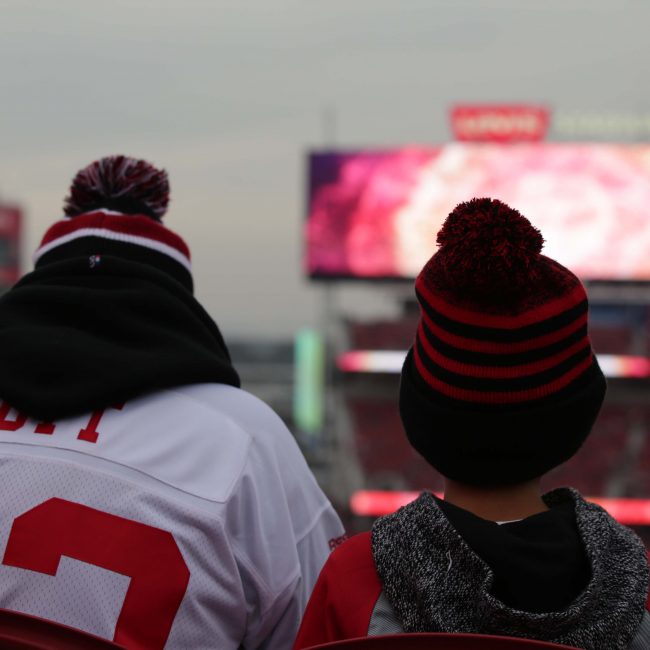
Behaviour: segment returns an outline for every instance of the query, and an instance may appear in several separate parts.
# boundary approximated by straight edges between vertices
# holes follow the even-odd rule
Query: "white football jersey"
[[[248,393],[226,385],[200,384],[163,391],[84,416],[51,423],[28,419],[0,401],[0,606],[66,624],[136,649],[172,648],[185,649],[290,648],[314,582],[330,551],[344,535],[340,521],[314,479],[291,434],[270,408]]]

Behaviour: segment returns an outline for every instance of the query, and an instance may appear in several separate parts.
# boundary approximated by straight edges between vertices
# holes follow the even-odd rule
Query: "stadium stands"
[[[609,395],[591,435],[577,455],[569,462],[552,472],[545,481],[546,488],[569,484],[590,496],[617,496],[650,497],[650,477],[645,469],[650,465],[650,410],[643,406],[643,392],[636,380],[611,379]],[[441,490],[442,478],[411,448],[403,433],[397,405],[398,377],[371,373],[353,379],[343,375],[344,402],[350,416],[353,443],[364,478],[365,487],[369,489]],[[616,310],[608,306],[595,309],[590,334],[597,353],[617,355],[647,354],[646,338],[650,336],[643,328],[639,329],[640,311],[629,309]],[[403,317],[394,320],[346,321],[347,349],[372,351],[405,350],[410,346],[417,323],[417,312],[407,307]]]

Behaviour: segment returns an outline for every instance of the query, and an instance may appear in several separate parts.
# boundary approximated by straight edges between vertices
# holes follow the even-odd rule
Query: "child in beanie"
[[[588,303],[585,289],[574,273],[542,254],[543,236],[519,213],[496,199],[475,199],[457,206],[447,219],[437,237],[439,247],[418,276],[415,287],[422,317],[402,371],[399,401],[401,420],[410,443],[445,479],[444,501],[427,492],[394,514],[377,519],[370,532],[353,537],[332,554],[318,580],[294,647],[298,649],[336,639],[402,632],[443,632],[500,635],[542,640],[592,650],[650,647],[650,617],[645,609],[648,596],[648,563],[645,548],[638,537],[570,487],[540,494],[540,477],[573,456],[587,437],[602,405],[607,386],[591,347],[588,332]]]

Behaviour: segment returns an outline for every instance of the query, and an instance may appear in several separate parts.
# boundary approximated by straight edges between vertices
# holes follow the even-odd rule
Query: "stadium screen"
[[[455,143],[437,147],[351,152],[331,151],[311,153],[308,162],[308,217],[306,225],[306,271],[313,278],[413,279],[434,251],[437,232],[453,206],[474,197],[499,198],[525,215],[545,234],[544,254],[553,257],[587,280],[650,280],[650,145],[539,143],[514,145]]]
[[[19,279],[20,271],[19,257],[21,214],[19,209],[12,206],[8,206],[0,204],[0,294]]]

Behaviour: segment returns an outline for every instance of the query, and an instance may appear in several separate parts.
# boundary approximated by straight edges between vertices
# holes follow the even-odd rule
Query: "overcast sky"
[[[187,240],[193,252],[197,295],[230,338],[288,338],[300,327],[318,324],[323,290],[304,281],[300,270],[304,151],[323,142],[322,112],[325,106],[337,109],[337,143],[347,146],[445,142],[450,137],[446,111],[453,102],[540,102],[561,110],[648,112],[650,105],[648,77],[650,4],[647,0],[449,0],[255,0],[109,0],[0,0],[0,196],[23,204],[27,214],[26,253],[31,254],[46,227],[58,218],[70,179],[79,168],[104,154],[123,153],[147,158],[170,171],[173,202],[166,222]],[[378,308],[389,298],[385,289],[347,290],[347,300]]]

